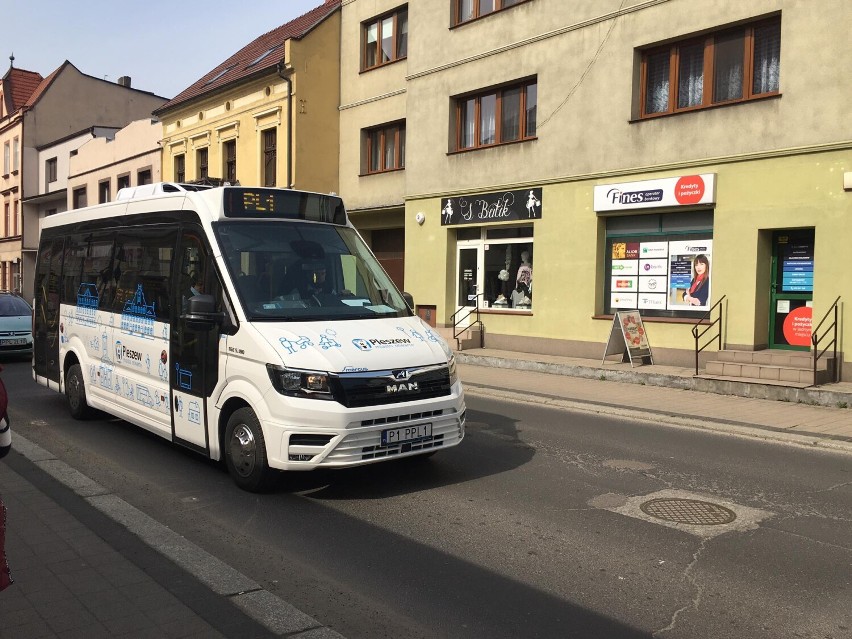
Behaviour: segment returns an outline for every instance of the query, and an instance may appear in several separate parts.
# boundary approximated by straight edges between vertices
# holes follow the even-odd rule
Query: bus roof
[[[342,225],[348,224],[345,208],[340,197],[336,195],[276,188],[232,186],[213,187],[202,184],[160,183],[121,189],[116,201],[68,211],[49,216],[41,220],[41,229],[70,226],[84,222],[91,222],[100,220],[117,222],[113,218],[146,213],[194,211],[203,222],[211,222],[224,219],[276,219],[301,220]]]

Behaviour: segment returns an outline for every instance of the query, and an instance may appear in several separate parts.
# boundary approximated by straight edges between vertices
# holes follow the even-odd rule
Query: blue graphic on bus
[[[200,406],[199,402],[195,401],[191,401],[189,404],[188,409],[187,419],[191,422],[198,424],[202,423],[201,422],[200,417]]]
[[[155,305],[146,303],[141,283],[139,284],[135,294],[132,298],[126,301],[124,307],[121,318],[121,330],[134,334],[152,337],[154,330],[154,323],[156,318]]]
[[[177,376],[177,382],[180,387],[187,390],[192,390],[192,374],[191,370],[181,369],[179,363],[176,363],[175,365]]]
[[[77,298],[77,302],[74,319],[83,326],[96,326],[96,314],[99,307],[99,294],[96,285],[91,283],[81,283],[78,289]]]

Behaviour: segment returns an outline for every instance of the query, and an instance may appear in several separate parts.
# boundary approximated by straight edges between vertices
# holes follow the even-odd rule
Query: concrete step
[[[722,350],[715,354],[715,360],[726,362],[799,368],[813,370],[813,365],[812,353],[808,352],[773,350],[746,351],[736,350]],[[818,370],[825,370],[829,368],[829,357],[824,356],[818,362]]]
[[[715,360],[706,362],[705,375],[735,379],[745,379],[754,380],[764,383],[799,384],[810,385],[827,383],[833,381],[831,372],[825,368],[817,369],[817,376],[815,381],[813,369],[796,366],[783,366]]]
[[[752,384],[764,387],[778,387],[779,389],[788,388],[805,389],[811,387],[813,384],[798,382],[770,380],[761,378],[743,377],[732,377],[721,375],[705,374],[697,375],[698,379],[708,380],[711,382],[726,382],[733,383],[737,385],[745,385]],[[741,396],[751,396],[747,393],[736,393]],[[704,388],[712,392],[723,392],[708,388]],[[730,392],[730,388],[726,388],[726,392]]]

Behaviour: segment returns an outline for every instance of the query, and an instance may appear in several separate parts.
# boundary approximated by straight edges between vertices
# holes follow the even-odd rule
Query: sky
[[[115,82],[122,76],[130,76],[133,88],[170,99],[259,36],[322,4],[324,0],[245,0],[241,2],[214,0],[191,2],[183,0],[31,0],[0,0],[3,28],[0,34],[0,77],[8,71],[12,53],[15,67],[37,72],[46,77],[68,59],[81,73]]]

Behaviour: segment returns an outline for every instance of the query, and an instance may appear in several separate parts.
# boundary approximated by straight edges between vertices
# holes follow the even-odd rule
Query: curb
[[[464,386],[466,395],[475,395],[499,399],[516,403],[531,403],[530,398],[535,396],[537,404],[624,419],[680,428],[699,429],[707,431],[800,446],[812,449],[816,448],[848,454],[852,454],[852,441],[846,438],[801,432],[794,433],[786,429],[778,429],[767,426],[726,420],[712,420],[696,417],[686,417],[665,411],[629,408],[605,403],[586,400],[569,399],[547,394],[530,392],[520,393],[497,387],[465,382]]]
[[[455,356],[458,363],[476,366],[529,371],[588,379],[595,379],[673,388],[757,399],[763,399],[832,407],[842,404],[852,407],[852,394],[824,389],[819,387],[798,388],[765,384],[717,379],[704,376],[685,376],[654,372],[609,369],[584,365],[556,363],[522,359],[512,359],[494,356],[466,354],[462,351],[456,351]]]
[[[14,434],[13,449],[59,482],[70,489],[103,514],[125,528],[154,550],[164,556],[197,579],[215,593],[222,596],[273,633],[299,639],[344,639],[344,637],[263,588],[257,583],[164,525],[158,522],[52,454],[19,434]]]

